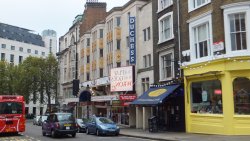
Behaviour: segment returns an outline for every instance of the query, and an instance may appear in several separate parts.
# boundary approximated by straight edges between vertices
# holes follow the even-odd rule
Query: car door
[[[96,130],[95,125],[96,127],[96,122],[95,118],[92,118],[89,124],[89,129],[90,127],[89,131],[92,133],[95,133],[95,128]]]
[[[44,122],[42,125],[43,130],[47,133],[50,133],[48,132],[49,130],[49,122],[48,118],[49,120],[49,116]],[[42,118],[41,116],[40,118]]]
[[[51,131],[53,127],[53,119],[54,115],[52,114],[48,116],[48,118],[47,123],[48,121],[47,125],[48,123],[47,128],[47,132],[50,133],[51,133]]]

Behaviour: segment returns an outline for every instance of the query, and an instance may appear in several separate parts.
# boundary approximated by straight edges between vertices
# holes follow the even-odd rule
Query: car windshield
[[[42,116],[42,121],[47,120],[47,117],[49,116]]]
[[[111,120],[107,118],[97,118],[97,122],[104,124],[112,124],[115,123]]]
[[[72,114],[59,114],[57,118],[58,118],[58,121],[65,121],[72,120],[70,121],[74,120],[74,118]]]
[[[0,114],[22,114],[22,103],[20,102],[1,102],[0,105]]]

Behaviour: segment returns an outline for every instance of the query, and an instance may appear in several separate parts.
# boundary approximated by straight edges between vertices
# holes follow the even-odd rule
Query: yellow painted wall
[[[186,122],[186,132],[197,133],[213,134],[234,135],[250,135],[250,115],[235,115],[234,112],[233,86],[233,80],[238,77],[248,77],[250,80],[250,57],[244,57],[240,58],[220,59],[215,61],[207,62],[190,66],[183,67],[184,73],[185,95],[185,100]],[[223,114],[205,114],[191,113],[191,103],[190,98],[191,94],[190,93],[191,83],[197,81],[212,80],[217,79],[221,80],[222,92],[223,110]],[[215,72],[217,72],[215,76]]]

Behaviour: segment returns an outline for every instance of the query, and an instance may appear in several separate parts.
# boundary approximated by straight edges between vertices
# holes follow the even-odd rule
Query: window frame
[[[171,54],[171,60],[175,59],[174,58],[174,52],[172,49],[171,51],[161,52],[159,55],[159,68],[160,80],[158,81],[165,81],[170,80],[175,77],[174,63],[175,62],[171,61],[171,76],[169,77],[164,78],[163,69],[163,62],[162,57],[167,55]]]
[[[173,6],[173,0],[164,0],[167,1],[170,3],[167,5],[163,6],[161,2],[161,1],[165,1],[163,0],[158,0],[158,9],[157,13],[158,13],[171,6],[172,4]]]
[[[247,5],[243,5],[242,3],[242,5],[235,7],[229,7],[225,8],[223,12],[224,16],[224,23],[225,39],[226,53],[226,57],[239,56],[246,55],[250,55],[250,41],[248,40],[250,36],[250,18],[250,7]],[[230,29],[230,20],[229,15],[233,14],[237,14],[239,13],[245,13],[245,17],[246,35],[246,45],[247,49],[245,50],[232,50],[231,40]]]
[[[213,30],[212,23],[212,17],[211,13],[210,13],[206,15],[190,22],[189,25],[189,32],[190,50],[191,50],[190,59],[192,63],[197,63],[205,61],[211,60],[213,55],[213,50],[212,46],[213,42],[213,35],[212,28]],[[201,25],[205,24],[208,23],[208,28],[210,29],[207,29],[208,33],[208,37],[206,38],[210,39],[207,41],[209,42],[207,47],[208,49],[208,56],[196,58],[196,54],[195,41],[194,28],[196,28]]]
[[[173,12],[168,12],[170,13],[167,13],[158,19],[158,33],[159,35],[158,44],[168,41],[174,38],[173,27]],[[169,23],[170,29],[169,27],[170,31],[170,37],[168,38],[164,38],[163,40],[163,32],[164,30],[162,26],[161,27],[162,23],[161,25],[162,21],[163,21],[167,18],[169,17],[169,21],[170,25]]]
[[[188,0],[188,12],[190,12],[200,8],[212,2],[210,1],[212,0],[205,0],[206,2],[198,6],[193,5],[195,1],[198,1],[196,0]]]

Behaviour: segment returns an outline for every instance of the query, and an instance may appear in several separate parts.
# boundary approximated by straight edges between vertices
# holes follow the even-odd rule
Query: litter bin
[[[158,132],[158,124],[157,117],[155,116],[153,116],[148,119],[148,124],[149,132]]]

